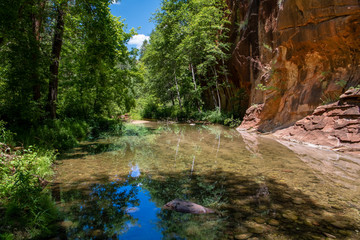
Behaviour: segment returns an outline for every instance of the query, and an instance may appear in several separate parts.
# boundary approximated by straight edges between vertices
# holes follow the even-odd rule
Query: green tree
[[[109,6],[112,0],[80,0],[76,1],[62,0],[41,0],[19,1],[5,0],[0,3],[0,68],[0,117],[13,125],[35,125],[47,118],[81,117],[88,118],[99,116],[112,116],[128,110],[133,106],[131,81],[131,77],[136,74],[135,60],[126,47],[126,43],[135,32],[125,33],[123,21],[111,15]]]
[[[174,104],[176,99],[180,108],[185,107],[186,111],[190,112],[196,109],[201,112],[203,102],[202,99],[204,91],[210,91],[214,96],[214,105],[221,111],[220,86],[219,79],[227,76],[224,62],[227,58],[227,52],[229,49],[229,45],[226,41],[227,31],[225,27],[226,23],[226,14],[224,1],[216,0],[204,1],[206,0],[163,0],[161,9],[155,15],[154,20],[156,24],[156,28],[150,37],[150,42],[146,47],[145,53],[141,60],[145,65],[147,72],[146,76],[149,78],[150,90],[159,99],[161,103],[165,104],[170,101]]]
[[[60,77],[61,81],[60,92],[62,96],[60,100],[63,115],[68,116],[88,118],[92,116],[99,116],[103,115],[110,116],[120,113],[122,111],[128,111],[133,104],[131,97],[131,83],[130,78],[136,69],[125,44],[135,32],[128,33],[123,32],[124,24],[120,19],[111,15],[108,4],[100,1],[82,1],[71,9],[72,15],[67,20],[70,27],[65,33],[63,64],[60,69]]]

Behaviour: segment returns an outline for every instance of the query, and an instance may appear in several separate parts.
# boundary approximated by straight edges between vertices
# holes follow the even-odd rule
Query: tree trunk
[[[221,110],[221,100],[219,90],[218,84],[217,73],[215,68],[213,68],[214,73],[215,77],[215,82],[216,86],[215,84],[216,88],[218,101],[218,106],[220,112]]]
[[[49,83],[48,104],[48,110],[52,119],[56,119],[56,104],[58,92],[58,82],[59,64],[61,51],[63,42],[64,25],[64,21],[65,9],[67,4],[66,2],[57,7],[57,19],[52,47],[52,62],[50,66],[50,72],[51,74]]]
[[[177,94],[178,99],[180,108],[182,111],[182,106],[181,99],[180,95],[179,88],[176,76],[176,70],[174,70],[174,77],[176,86]]]
[[[231,106],[231,92],[229,88],[230,88],[230,84],[229,82],[227,70],[225,64],[224,58],[222,54],[222,61],[223,69],[224,73],[226,82],[225,87],[228,98],[226,100],[226,93],[225,96],[225,107],[226,109],[229,103]]]
[[[36,1],[31,3],[35,10],[39,11],[31,14],[32,29],[33,37],[34,37],[36,46],[33,46],[36,48],[32,54],[32,60],[34,64],[31,75],[33,86],[33,98],[36,102],[37,101],[41,98],[41,88],[38,70],[38,66],[40,49],[39,45],[41,40],[41,33],[44,8],[45,8],[46,2],[45,0],[41,0],[37,2]]]
[[[195,75],[194,68],[191,62],[190,65],[192,73],[192,77],[194,85],[194,88],[197,95],[197,87]],[[196,103],[199,113],[201,113],[200,105],[199,103],[199,99],[196,99]]]
[[[218,100],[218,106],[220,113],[221,111],[221,100],[219,91],[218,82],[216,78],[216,88]]]
[[[218,104],[215,97],[213,90],[214,89],[210,89],[211,94],[214,102],[214,108],[216,108]]]
[[[192,73],[192,80],[193,78],[194,88],[196,92],[197,90],[197,86],[195,76],[194,69],[192,63],[190,65]]]

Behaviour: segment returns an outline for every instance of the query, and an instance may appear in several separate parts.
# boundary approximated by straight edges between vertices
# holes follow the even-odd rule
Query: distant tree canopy
[[[90,118],[96,116],[112,116],[129,110],[134,104],[132,97],[131,88],[132,77],[135,73],[135,60],[127,50],[126,43],[134,33],[125,33],[124,28],[124,23],[118,18],[111,15],[109,6],[112,0],[1,0],[0,5],[0,117],[9,123],[22,124],[33,124],[46,118],[69,117]]]
[[[150,40],[142,49],[143,53],[141,60],[145,64],[146,73],[145,83],[153,96],[157,98],[160,102],[165,104],[168,102],[177,103],[180,109],[196,109],[200,112],[203,106],[202,95],[204,91],[210,92],[215,106],[221,111],[221,100],[219,90],[222,87],[219,82],[219,77],[226,77],[227,74],[224,62],[228,57],[228,51],[231,45],[226,41],[228,30],[226,27],[227,23],[226,15],[227,13],[225,1],[221,0],[162,0],[161,9],[157,11],[153,19],[156,24],[156,28],[151,35]]]

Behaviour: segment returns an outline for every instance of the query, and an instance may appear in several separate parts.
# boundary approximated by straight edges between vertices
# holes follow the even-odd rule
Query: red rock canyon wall
[[[348,87],[360,85],[360,0],[226,0],[230,10],[230,41],[234,43],[230,59],[228,64],[230,73],[226,81],[230,81],[231,87],[222,91],[222,109],[233,110],[235,105],[241,110],[257,104],[263,104],[263,109],[259,114],[259,120],[255,123],[260,131],[270,131],[280,127],[290,126],[300,119],[310,114],[322,103],[335,101]]]

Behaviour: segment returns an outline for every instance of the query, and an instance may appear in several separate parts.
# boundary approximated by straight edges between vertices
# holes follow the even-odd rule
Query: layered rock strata
[[[256,124],[259,131],[269,131],[286,126],[290,126],[299,120],[310,114],[321,104],[332,101],[337,98],[347,89],[360,84],[360,1],[356,0],[255,0],[247,1],[227,0],[230,11],[230,41],[234,43],[229,62],[229,74],[224,80],[225,86],[229,83],[231,87],[222,88],[222,109],[243,111],[254,104],[265,104]]]
[[[332,147],[338,150],[343,150],[360,151],[360,89],[353,89],[340,96],[340,100],[334,103],[320,106],[316,108],[312,115],[310,115],[296,122],[294,126],[274,132],[274,135],[281,138],[289,140],[303,142]]]

